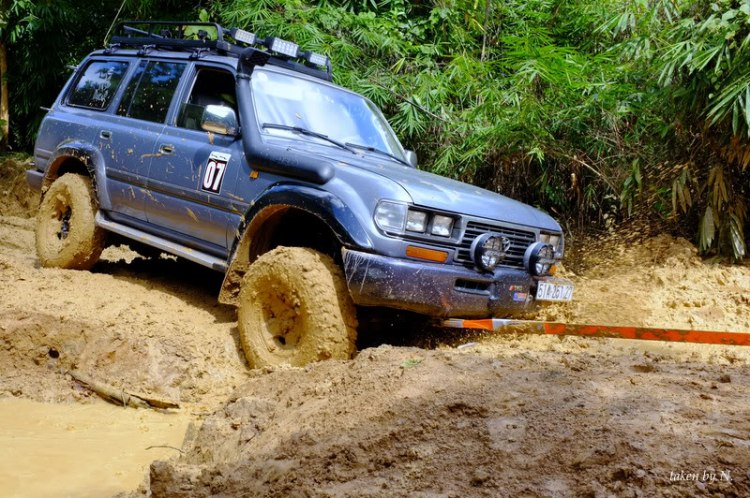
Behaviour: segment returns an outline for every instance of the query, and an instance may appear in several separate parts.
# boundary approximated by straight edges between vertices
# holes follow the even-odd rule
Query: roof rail
[[[198,57],[204,52],[214,52],[220,55],[239,57],[246,48],[257,44],[267,48],[266,56],[267,63],[283,67],[332,82],[332,68],[330,60],[326,56],[310,52],[301,52],[296,44],[274,37],[259,39],[252,33],[238,29],[226,30],[217,23],[180,21],[121,21],[117,25],[106,51],[110,52],[125,46],[142,48],[139,54],[144,55],[151,48],[155,47],[191,51]],[[216,29],[216,40],[210,40],[208,30],[198,30],[193,39],[186,38],[187,27],[203,27]],[[233,38],[237,43],[227,42],[226,37]],[[292,59],[303,59],[303,64]],[[326,70],[317,69],[316,67],[324,66]]]

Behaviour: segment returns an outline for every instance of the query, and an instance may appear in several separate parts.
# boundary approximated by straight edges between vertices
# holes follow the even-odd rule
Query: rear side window
[[[161,123],[165,121],[173,96],[186,65],[185,63],[160,62],[156,61],[143,61],[130,81],[116,114],[132,118]]]
[[[68,104],[100,110],[106,109],[120,84],[128,66],[128,62],[114,61],[93,61],[88,65],[68,97]]]

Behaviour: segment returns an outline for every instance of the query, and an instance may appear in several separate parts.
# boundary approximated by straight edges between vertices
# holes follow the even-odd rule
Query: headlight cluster
[[[560,234],[556,234],[540,233],[540,241],[545,243],[549,243],[554,249],[556,259],[561,259],[563,255],[564,247],[564,237]]]
[[[411,207],[405,204],[389,201],[381,201],[375,211],[374,218],[377,225],[385,232],[402,234],[406,232],[421,234],[428,232],[434,236],[450,237],[455,220],[451,217],[437,214]]]

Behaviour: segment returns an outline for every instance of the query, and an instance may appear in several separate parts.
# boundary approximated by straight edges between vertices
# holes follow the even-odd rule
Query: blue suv
[[[252,367],[289,363],[296,366],[327,358],[347,358],[355,352],[357,322],[355,306],[390,307],[436,317],[488,318],[528,314],[539,302],[571,300],[573,287],[552,277],[565,247],[560,226],[547,214],[506,197],[417,169],[416,154],[404,149],[379,109],[365,97],[333,84],[330,59],[276,37],[261,39],[249,32],[208,23],[132,21],[118,24],[109,48],[91,53],[76,69],[43,121],[35,147],[35,167],[26,174],[29,185],[42,191],[36,234],[37,255],[45,267],[91,269],[109,240],[127,238],[130,245],[168,252],[225,274],[219,301],[237,306],[242,346]]]

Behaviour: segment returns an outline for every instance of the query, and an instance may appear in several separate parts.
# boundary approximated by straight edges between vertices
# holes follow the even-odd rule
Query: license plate
[[[572,301],[573,285],[563,285],[543,282],[539,282],[536,299],[542,301]]]

